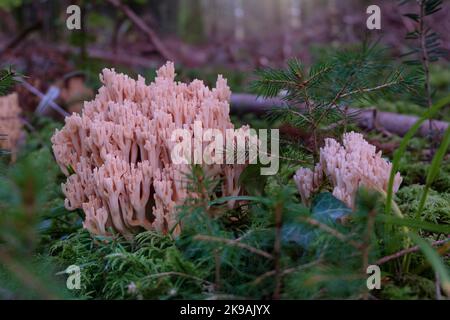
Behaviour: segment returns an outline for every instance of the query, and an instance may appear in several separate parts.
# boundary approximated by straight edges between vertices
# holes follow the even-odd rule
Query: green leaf
[[[438,233],[450,234],[450,225],[446,225],[436,224],[424,221],[418,219],[408,218],[400,218],[395,216],[383,214],[377,214],[376,220],[389,224],[392,224],[400,226],[404,226],[409,227],[415,229],[419,229],[428,231]]]
[[[306,226],[302,224],[298,223],[289,223],[282,226],[281,235],[282,242],[285,244],[293,243],[298,245],[304,248],[307,248],[311,242],[315,239],[318,230],[312,230]]]
[[[341,201],[328,192],[324,192],[319,194],[315,197],[313,201],[312,208],[313,218],[321,222],[331,221],[335,221],[340,218],[351,213],[353,211],[349,208]]]
[[[429,191],[431,186],[438,175],[441,167],[442,162],[447,152],[448,148],[450,144],[450,125],[446,131],[439,148],[434,156],[426,179],[426,183],[424,191],[422,194],[416,214],[416,218],[419,218],[422,211],[424,207]]]
[[[391,211],[393,194],[393,186],[395,175],[398,170],[401,158],[402,158],[406,150],[408,144],[411,139],[416,133],[427,119],[431,119],[438,111],[450,103],[450,95],[448,95],[436,103],[424,113],[408,131],[402,140],[397,150],[395,151],[388,185],[386,201],[386,209],[385,211],[388,215]]]
[[[343,202],[336,198],[329,192],[324,192],[319,194],[314,198],[312,206],[312,213],[311,218],[328,225],[332,227],[336,224],[336,220],[346,215],[350,214],[352,210],[346,206]],[[289,223],[282,226],[282,241],[286,243],[295,243],[305,248],[307,248],[311,242],[315,239],[320,230],[310,228],[310,227],[300,223]]]

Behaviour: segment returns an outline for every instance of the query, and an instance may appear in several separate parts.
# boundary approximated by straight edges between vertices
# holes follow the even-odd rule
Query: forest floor
[[[106,237],[92,236],[82,227],[83,215],[81,210],[70,212],[64,208],[64,196],[60,187],[65,178],[54,161],[50,139],[56,128],[61,128],[63,124],[59,121],[33,115],[30,110],[24,110],[27,120],[26,135],[16,164],[12,166],[6,161],[1,162],[0,198],[10,217],[0,216],[0,232],[13,249],[8,253],[0,251],[0,298],[40,298],[127,299],[243,298],[258,299],[273,298],[276,291],[272,261],[235,246],[219,246],[200,242],[194,236],[204,231],[203,226],[196,226],[195,221],[187,222],[186,233],[178,238],[147,231],[139,234],[131,243],[119,236]],[[438,290],[435,271],[418,250],[383,263],[382,289],[367,293],[364,280],[358,272],[359,264],[353,260],[356,253],[347,242],[342,243],[329,236],[321,236],[306,249],[295,236],[306,231],[295,224],[292,213],[318,214],[324,204],[333,210],[347,210],[325,194],[310,208],[305,208],[299,202],[292,177],[299,164],[283,163],[279,174],[265,181],[262,194],[270,195],[268,203],[258,203],[240,211],[224,211],[220,217],[211,222],[218,230],[214,237],[229,239],[248,237],[244,244],[262,250],[272,251],[274,232],[273,211],[280,202],[286,209],[287,241],[281,255],[283,287],[276,297],[289,299],[354,298],[390,299],[436,299]],[[427,137],[413,137],[398,167],[404,181],[394,199],[405,217],[413,219],[419,206],[419,199],[424,190],[436,148],[431,147]],[[425,227],[418,233],[426,240],[443,243],[439,250],[446,265],[450,265],[448,233],[435,226],[450,226],[450,155],[446,154],[437,177],[430,186],[429,195],[420,219]],[[178,70],[180,80],[203,79],[209,86],[214,83],[219,72],[225,76],[233,92],[249,92],[253,76],[223,68],[197,69],[182,68]],[[368,141],[382,151],[384,157],[391,159],[401,143],[402,137],[375,130],[362,131]],[[388,235],[389,240],[380,239],[372,258],[379,260],[413,246],[404,244],[399,227],[394,227]],[[374,103],[378,110],[421,116],[425,113],[423,108],[408,101],[389,101],[381,99]],[[450,70],[438,65],[431,70],[431,81],[439,96],[450,92]],[[89,95],[99,87],[98,74],[104,64],[93,60],[80,90],[90,90]],[[71,291],[65,288],[66,275],[63,271],[70,265],[81,266],[81,290]],[[274,127],[266,118],[249,114],[232,118],[235,125],[249,124],[255,128]],[[372,201],[375,196],[361,194],[360,213],[380,204]],[[449,107],[441,109],[438,119],[450,121]],[[33,74],[31,82],[45,92],[49,84],[37,83],[38,75]],[[25,93],[21,99],[30,106],[36,98]],[[142,76],[153,80],[154,70],[147,70]],[[383,244],[400,241],[399,246],[384,248]],[[350,234],[361,236],[363,230],[351,230]],[[361,103],[358,107],[374,107],[372,103]],[[136,73],[126,68],[120,69],[131,74]],[[217,279],[217,268],[220,268],[221,276]],[[183,206],[182,211],[195,208]],[[344,263],[342,256],[350,258]],[[353,124],[352,129],[361,130]]]

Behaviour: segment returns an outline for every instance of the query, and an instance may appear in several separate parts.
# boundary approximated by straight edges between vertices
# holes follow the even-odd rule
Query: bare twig
[[[390,261],[401,257],[410,253],[416,252],[420,250],[419,246],[414,246],[400,251],[391,255],[383,257],[375,262],[376,265],[381,265]],[[449,241],[450,241],[450,239],[445,239],[443,240],[435,241],[430,244],[433,246],[438,246],[444,244]]]
[[[392,81],[387,83],[373,87],[369,88],[363,88],[354,90],[341,95],[339,98],[340,99],[350,96],[354,94],[361,93],[366,93],[375,91],[383,89],[399,83],[398,81]]]
[[[122,11],[133,23],[136,27],[142,31],[148,38],[150,42],[154,45],[155,49],[160,53],[163,58],[167,60],[174,61],[174,57],[170,51],[169,51],[153,29],[148,26],[131,8],[124,4],[119,0],[108,0],[109,4],[110,3],[118,9]]]
[[[281,275],[283,276],[312,267],[319,264],[323,261],[320,259],[306,264],[286,269],[281,271]],[[256,285],[260,283],[267,278],[276,275],[276,271],[272,270],[263,274],[251,282],[252,285]]]
[[[246,250],[269,259],[273,259],[274,257],[270,254],[262,250],[258,249],[246,244],[240,242],[236,240],[222,238],[205,235],[196,235],[193,240],[203,241],[218,242],[226,244],[231,246],[235,246]]]

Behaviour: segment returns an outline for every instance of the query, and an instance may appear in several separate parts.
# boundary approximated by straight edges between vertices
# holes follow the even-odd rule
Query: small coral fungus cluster
[[[172,135],[174,130],[182,128],[192,132],[194,123],[200,121],[204,128],[211,128],[223,131],[233,127],[229,117],[229,98],[231,93],[225,79],[219,76],[215,88],[210,89],[197,79],[188,84],[175,82],[174,64],[168,63],[157,71],[154,83],[146,86],[144,78],[140,77],[136,80],[105,68],[101,77],[103,84],[94,100],[85,103],[81,115],[74,114],[66,118],[64,127],[52,137],[54,155],[61,169],[68,177],[62,188],[66,198],[65,205],[70,210],[81,208],[85,214],[84,227],[94,234],[107,234],[110,227],[126,237],[143,229],[167,232],[173,229],[179,232],[175,207],[181,205],[188,195],[187,184],[188,164],[175,164],[171,159],[171,152],[174,146]],[[214,164],[203,167],[206,176],[222,183],[221,196],[239,195],[238,178],[245,165]]]
[[[372,189],[386,191],[391,170],[392,164],[382,158],[381,151],[376,154],[376,147],[366,142],[361,134],[350,132],[343,135],[343,145],[339,144],[336,140],[329,138],[325,140],[325,145],[320,150],[320,162],[316,164],[314,171],[306,168],[300,168],[294,176],[294,180],[304,203],[308,203],[311,195],[319,189],[324,177],[328,178],[332,184],[334,196],[353,208],[355,204],[355,196],[358,188],[362,186]],[[397,173],[394,180],[394,192],[397,192],[402,180],[399,173]]]
[[[0,98],[0,149],[4,149],[11,152],[13,162],[16,157],[17,147],[21,135],[22,123],[20,117],[21,110],[18,101],[18,97],[16,93],[11,94]]]

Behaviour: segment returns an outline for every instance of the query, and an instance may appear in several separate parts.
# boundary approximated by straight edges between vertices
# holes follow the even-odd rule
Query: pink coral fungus
[[[16,93],[13,93],[6,96],[0,98],[0,149],[4,149],[11,152],[11,158],[13,162],[16,157],[18,143],[20,139],[22,132],[22,123],[20,117],[21,110],[19,106],[18,97]]]
[[[171,137],[175,128],[193,130],[194,122],[201,122],[204,128],[211,128],[223,131],[233,127],[229,117],[229,100],[231,92],[225,80],[219,75],[215,88],[210,89],[199,79],[187,84],[174,81],[175,75],[174,64],[169,62],[158,70],[155,81],[148,86],[140,75],[137,81],[113,70],[105,69],[100,77],[103,84],[94,100],[85,103],[81,114],[73,114],[66,118],[65,126],[52,137],[54,155],[61,169],[68,178],[62,189],[66,196],[65,205],[68,210],[81,209],[85,212],[84,227],[94,234],[108,234],[109,227],[127,237],[141,230],[155,230],[165,233],[175,228],[176,233],[180,231],[176,214],[176,206],[181,205],[187,196],[186,175],[189,169],[189,164],[175,164],[170,160],[174,143]],[[223,180],[222,196],[235,195],[241,193],[237,182],[244,165],[211,164],[203,166],[206,175],[216,180]]]
[[[324,175],[329,179],[333,186],[333,195],[345,203],[350,207],[354,208],[356,191],[359,187],[363,186],[370,189],[386,191],[390,173],[392,168],[392,164],[382,158],[381,151],[376,154],[376,148],[365,140],[361,134],[350,132],[343,135],[343,145],[339,144],[335,139],[325,139],[325,146],[320,149],[320,162],[315,166],[314,171],[304,168],[299,169],[294,176],[294,180],[304,203],[307,203],[312,193],[318,191]],[[394,192],[397,192],[401,183],[402,179],[399,173],[396,173],[394,183]]]

